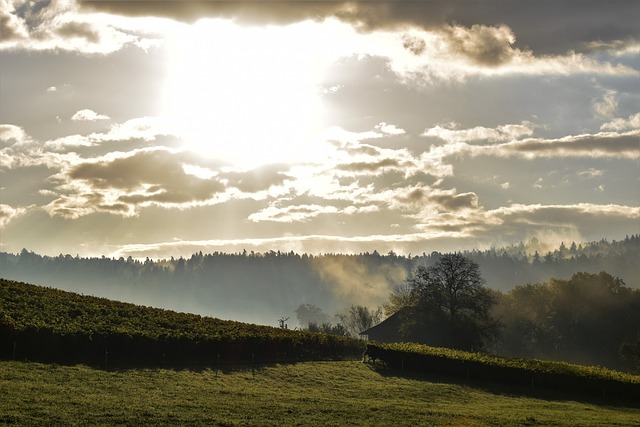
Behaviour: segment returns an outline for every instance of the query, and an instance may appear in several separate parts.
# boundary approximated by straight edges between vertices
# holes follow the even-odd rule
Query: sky
[[[503,246],[535,238],[552,243],[622,238],[640,232],[640,4],[637,0],[317,1],[176,1],[0,0],[0,251],[16,253],[25,248],[42,254],[150,258],[186,257],[195,252],[285,251],[324,253],[396,252],[403,255]]]

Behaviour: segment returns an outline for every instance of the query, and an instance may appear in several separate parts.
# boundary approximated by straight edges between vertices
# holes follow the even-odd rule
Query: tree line
[[[486,288],[477,263],[459,253],[442,255],[437,263],[429,267],[420,266],[401,284],[395,287],[384,307],[387,315],[399,314],[400,322],[397,332],[397,340],[471,351],[481,351],[513,357],[536,358],[606,366],[611,368],[640,371],[640,289],[631,289],[622,280],[604,272],[594,274],[581,272],[575,274],[568,280],[553,279],[541,283],[520,285],[507,292]]]
[[[279,316],[292,317],[297,307],[305,303],[313,304],[333,313],[341,312],[353,305],[377,306],[384,303],[390,290],[419,266],[430,267],[443,255],[437,251],[415,255],[381,254],[376,251],[352,255],[344,254],[330,254],[314,255],[275,251],[260,253],[245,251],[233,254],[220,252],[205,254],[198,252],[190,256],[156,260],[146,259],[74,256],[70,254],[47,256],[24,249],[19,253],[0,252],[0,277],[50,286],[66,290],[181,311],[271,325]],[[480,251],[463,251],[463,255],[477,263],[488,288],[507,291],[525,283],[541,283],[554,278],[567,280],[578,271],[593,273],[604,271],[622,279],[628,287],[640,288],[640,277],[637,273],[637,262],[640,257],[640,235],[635,234],[618,241],[603,240],[587,243],[566,242],[555,249],[534,239],[517,245]]]

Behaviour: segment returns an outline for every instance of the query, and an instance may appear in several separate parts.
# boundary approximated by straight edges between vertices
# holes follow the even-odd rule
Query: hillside
[[[159,365],[167,364],[178,365],[194,364],[213,365],[224,363],[312,360],[359,357],[365,347],[360,341],[347,338],[235,322],[142,306],[72,293],[28,284],[0,279],[0,358],[19,360],[25,359],[61,363],[86,363],[99,366],[128,364]]]
[[[310,362],[287,365],[267,365],[253,371],[249,369],[215,371],[211,369],[181,370],[159,369],[135,369],[108,371],[79,366],[72,367],[18,362],[0,362],[0,425],[77,425],[234,426],[417,426],[529,426],[542,425],[565,426],[638,426],[640,407],[603,405],[599,400],[577,400],[573,395],[463,381],[456,384],[438,377],[415,375],[397,375],[384,371],[377,371],[359,362]]]
[[[0,359],[0,395],[0,424],[115,425],[325,425],[538,425],[634,425],[640,413],[633,400],[617,398],[610,387],[602,394],[569,393],[554,386],[506,381],[480,374],[478,362],[502,370],[501,364],[522,363],[516,360],[488,358],[468,353],[408,346],[369,346],[387,366],[365,364],[358,361],[304,362],[300,360],[339,359],[359,356],[364,344],[350,339],[233,322],[129,304],[0,279]],[[603,377],[636,391],[639,378],[609,371],[573,367],[574,371]],[[434,358],[455,369],[472,361],[472,375],[431,369],[418,361],[421,357]],[[25,359],[57,362],[50,365],[25,361]],[[535,362],[536,369],[547,369],[544,362]],[[405,360],[396,367],[398,356]],[[287,364],[274,364],[277,359]]]
[[[1,279],[0,286],[0,358],[7,360],[30,360],[68,364],[82,363],[104,368],[135,366],[199,366],[219,368],[231,364],[252,365],[277,362],[296,362],[308,360],[332,360],[361,358],[365,342],[344,337],[247,324],[140,306]],[[368,355],[382,360],[387,367],[402,370],[408,368],[460,377],[460,373],[487,381],[513,384],[546,383],[547,388],[608,395],[616,399],[640,395],[640,377],[603,369],[521,359],[495,358],[458,351],[440,350],[430,347],[399,344],[393,347],[368,342],[366,346]],[[576,384],[567,389],[566,384]]]

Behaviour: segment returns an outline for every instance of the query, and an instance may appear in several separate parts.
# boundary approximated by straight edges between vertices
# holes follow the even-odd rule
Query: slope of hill
[[[57,425],[252,426],[472,426],[638,426],[640,408],[603,403],[597,399],[581,400],[570,394],[551,393],[542,389],[496,386],[466,381],[454,383],[438,377],[417,375],[398,375],[394,372],[373,370],[368,365],[352,361],[336,362],[310,362],[287,365],[265,365],[254,370],[156,369],[101,370],[80,366],[63,366],[16,362],[0,362],[0,425]]]
[[[176,365],[192,364],[215,365],[221,363],[309,360],[359,357],[364,349],[361,341],[347,338],[241,323],[141,306],[0,279],[0,358],[20,360],[24,359],[63,363],[85,363],[102,366],[112,364]]]

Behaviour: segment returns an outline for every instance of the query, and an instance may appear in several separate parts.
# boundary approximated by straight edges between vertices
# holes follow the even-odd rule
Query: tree
[[[405,308],[413,305],[415,298],[414,291],[412,287],[409,283],[405,282],[394,286],[389,296],[389,301],[383,304],[384,313],[388,317]]]
[[[640,290],[627,287],[622,280],[605,272],[594,274],[580,272],[575,274],[568,280],[552,279],[544,283],[517,286],[502,297],[495,307],[494,314],[504,326],[499,352],[504,355],[559,360],[575,363],[606,366],[613,369],[638,369],[634,364],[640,361],[640,355],[635,360],[634,343],[640,333]]]
[[[323,312],[323,310],[315,305],[306,303],[307,304],[302,304],[295,310],[296,316],[301,327],[306,328],[310,323],[314,323],[318,325],[322,325],[324,323],[330,323],[330,319],[328,315]]]
[[[289,317],[284,317],[283,315],[278,321],[279,327],[282,329],[288,329],[288,324],[286,323],[289,319]]]
[[[419,266],[407,281],[413,296],[413,303],[406,308],[401,332],[409,339],[433,345],[476,351],[483,349],[497,336],[498,324],[490,317],[490,310],[494,302],[492,295],[484,286],[484,280],[481,275],[478,264],[459,253],[443,254],[435,264],[429,267]]]
[[[351,305],[350,309],[343,313],[338,314],[337,316],[348,332],[350,336],[357,337],[362,332],[380,323],[382,316],[382,308],[370,309],[368,307],[359,305]]]

